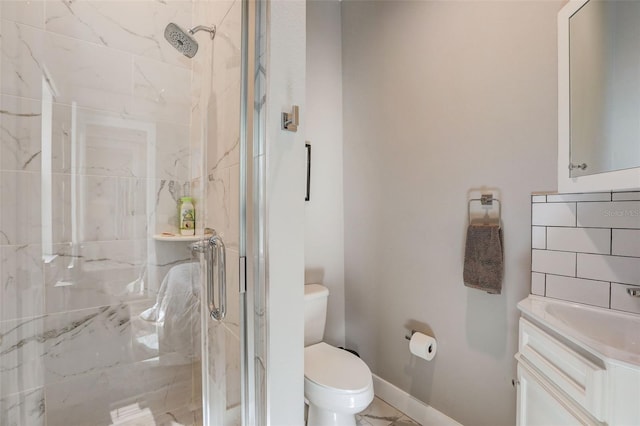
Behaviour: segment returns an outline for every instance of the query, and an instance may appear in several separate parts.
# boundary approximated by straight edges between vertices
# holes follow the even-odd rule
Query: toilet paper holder
[[[415,330],[411,330],[411,332],[403,337],[409,341],[409,352],[419,358],[431,361],[436,354],[436,341],[433,337]]]
[[[410,334],[405,335],[405,339],[409,341],[410,341],[412,337],[417,331],[412,329]]]
[[[431,337],[416,330],[411,330],[411,333],[404,336],[409,342],[409,352],[418,357],[426,360],[431,361],[436,354],[436,342],[435,338]]]

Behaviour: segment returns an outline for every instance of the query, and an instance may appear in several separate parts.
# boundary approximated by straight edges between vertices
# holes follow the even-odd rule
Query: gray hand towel
[[[468,226],[466,242],[463,278],[465,286],[486,291],[492,294],[501,294],[503,271],[503,241],[502,228],[497,224],[472,224]]]

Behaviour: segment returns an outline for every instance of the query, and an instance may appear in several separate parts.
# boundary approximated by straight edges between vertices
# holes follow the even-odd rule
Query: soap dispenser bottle
[[[184,236],[191,236],[195,235],[195,210],[192,197],[180,197],[179,214],[179,222],[180,234]]]

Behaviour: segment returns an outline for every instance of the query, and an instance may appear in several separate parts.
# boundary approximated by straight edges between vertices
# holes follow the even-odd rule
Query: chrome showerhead
[[[173,23],[169,23],[165,29],[164,35],[166,40],[175,48],[189,58],[193,58],[197,52],[198,48],[198,42],[191,36],[200,31],[205,31],[209,33],[212,41],[216,32],[216,26],[208,27],[199,25],[190,29],[187,34],[180,27]]]
[[[173,23],[169,23],[166,27],[164,33],[165,39],[175,48],[189,58],[193,58],[197,52],[198,48],[198,44],[196,40],[182,30],[180,27]]]

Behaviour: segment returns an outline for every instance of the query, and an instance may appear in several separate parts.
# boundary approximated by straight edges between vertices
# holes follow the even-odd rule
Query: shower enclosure
[[[254,317],[264,299],[259,287],[260,265],[243,261],[254,251],[260,251],[260,183],[259,176],[247,181],[250,168],[252,115],[245,100],[254,97],[253,84],[247,77],[254,53],[253,6],[247,1],[75,1],[0,1],[0,425],[67,425],[242,424],[260,423],[262,387],[254,378],[265,374],[260,362],[264,344],[263,319]],[[210,317],[205,279],[209,274],[204,255],[190,250],[190,243],[209,239],[212,228],[226,245],[227,316],[219,321]],[[182,54],[163,38],[165,27],[172,22],[183,28],[216,26],[215,39],[205,32],[190,35],[200,45],[193,59]],[[196,209],[196,236],[179,236],[177,204],[182,196],[194,197]]]

